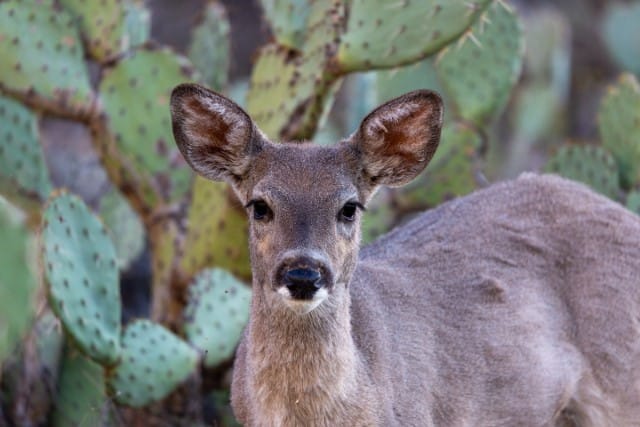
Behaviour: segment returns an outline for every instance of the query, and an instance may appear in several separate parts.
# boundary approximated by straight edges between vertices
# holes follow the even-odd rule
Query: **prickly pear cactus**
[[[447,44],[456,39],[471,26],[479,15],[492,0],[479,0],[475,1],[457,0],[442,1],[428,0],[419,1],[353,0],[350,4],[346,31],[342,36],[337,54],[337,61],[341,69],[348,72],[366,70],[374,68],[388,68],[411,63],[435,53]]]
[[[293,51],[283,45],[269,44],[261,49],[252,73],[249,92],[247,96],[247,109],[262,130],[273,139],[304,139],[312,136],[320,118],[330,105],[333,93],[337,88],[336,77],[330,73],[330,55],[346,12],[342,3],[337,1],[312,2],[306,22],[307,30],[301,51]]]
[[[517,16],[504,2],[496,1],[491,4],[480,16],[467,33],[456,43],[449,45],[440,55],[436,63],[439,78],[454,104],[458,113],[461,117],[478,125],[488,122],[502,111],[521,71],[524,48],[522,29]]]
[[[170,392],[194,372],[198,362],[198,352],[165,328],[148,320],[137,320],[126,326],[122,341],[123,353],[121,363],[117,365],[113,371],[109,373],[108,380],[109,390],[116,401],[129,406],[138,407],[143,406],[166,397]]]
[[[52,188],[39,139],[39,134],[37,124],[37,118],[33,112],[14,100],[0,96],[0,138],[2,142],[0,146],[0,193],[18,206],[27,211],[34,212],[40,209],[41,205],[47,198]]]
[[[219,2],[211,2],[206,5],[202,22],[192,31],[192,41],[189,49],[188,56],[194,66],[202,76],[202,81],[217,92],[223,90],[227,85],[230,60],[230,43],[229,39],[230,27],[224,7]]]
[[[124,6],[125,10],[125,17],[126,35],[129,40],[129,44],[131,49],[138,47],[149,41],[151,30],[151,25],[150,12],[144,5],[144,1],[140,0],[132,0],[125,2]]]
[[[307,28],[306,24],[310,12],[312,0],[261,0],[260,2],[266,18],[278,43],[291,49],[301,49],[304,43]]]
[[[142,223],[137,214],[131,207],[126,199],[122,196],[118,190],[114,188],[100,198],[99,209],[100,215],[106,226],[111,239],[115,246],[118,259],[118,265],[121,270],[125,270],[143,251],[145,244],[145,231]]]
[[[611,55],[619,65],[621,69],[631,71],[640,75],[640,26],[637,25],[640,20],[640,3],[632,2],[628,4],[624,3],[608,3],[603,19],[603,31],[604,39]]]
[[[94,99],[83,57],[84,54],[81,41],[73,17],[64,11],[58,10],[48,2],[9,0],[0,3],[0,49],[3,53],[0,63],[0,89],[26,102],[59,114],[69,116],[89,116]]]
[[[29,234],[11,212],[6,203],[0,199],[0,240],[3,244],[3,248],[0,252],[0,310],[0,362],[13,352],[15,347],[25,332],[33,316],[33,299],[35,288],[35,278],[31,269],[32,264],[29,258]]]
[[[126,33],[125,17],[126,13],[125,7],[126,1],[116,0],[87,1],[83,0],[59,0],[62,6],[77,19],[84,40],[86,44],[86,49],[89,54],[100,62],[105,62],[129,48],[129,39]]]
[[[246,243],[248,239],[248,227],[246,219],[246,213],[236,200],[234,195],[230,193],[228,186],[221,183],[214,183],[198,176],[195,180],[192,198],[188,214],[188,226],[184,248],[184,253],[180,263],[182,269],[192,275],[207,267],[217,266],[231,272],[236,276],[246,280],[251,277],[248,249]]]
[[[598,120],[603,145],[612,153],[618,165],[622,189],[628,189],[635,183],[640,182],[640,86],[636,78],[630,74],[623,74],[615,85],[609,87],[605,96],[600,105]]]
[[[52,309],[61,320],[65,329],[84,352],[95,361],[105,365],[111,365],[117,362],[120,356],[120,322],[121,308],[117,260],[114,247],[108,236],[107,230],[97,217],[92,214],[80,198],[64,193],[55,194],[48,204],[44,213],[41,244],[45,277],[49,285],[49,297]]]
[[[98,130],[96,137],[107,169],[111,178],[117,183],[132,190],[138,203],[138,211],[145,215],[155,206],[167,201],[177,201],[188,192],[192,175],[173,141],[169,108],[170,93],[174,86],[184,81],[193,80],[194,74],[187,61],[166,49],[152,50],[138,50],[106,73],[99,87],[105,114],[106,128]]]
[[[618,170],[614,158],[608,151],[601,147],[588,145],[582,146],[574,145],[562,146],[558,151],[549,161],[545,169],[548,172],[556,173],[565,177],[585,183],[597,191],[612,199],[617,199],[620,194]]]
[[[189,342],[204,353],[204,362],[206,366],[213,367],[230,358],[233,354],[249,316],[249,309],[251,294],[250,289],[232,275],[224,270],[217,268],[203,271],[189,288],[189,300],[185,312],[185,334]]]
[[[83,355],[71,346],[67,345],[62,363],[53,412],[51,421],[53,427],[65,427],[69,426],[88,427],[94,427],[98,426],[105,427],[116,426],[113,406],[107,395],[103,368]]]

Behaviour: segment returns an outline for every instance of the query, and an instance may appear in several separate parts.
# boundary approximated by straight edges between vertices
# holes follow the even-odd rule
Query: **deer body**
[[[423,90],[389,102],[369,115],[354,136],[332,147],[317,147],[307,144],[273,144],[267,141],[243,111],[226,99],[197,86],[178,86],[172,99],[175,137],[187,161],[203,176],[230,181],[251,216],[251,242],[253,293],[250,321],[237,352],[232,391],[234,413],[245,426],[640,426],[640,218],[578,184],[555,177],[524,175],[515,181],[499,184],[431,210],[358,252],[359,211],[379,185],[402,185],[420,172],[436,149],[442,112],[438,96]]]

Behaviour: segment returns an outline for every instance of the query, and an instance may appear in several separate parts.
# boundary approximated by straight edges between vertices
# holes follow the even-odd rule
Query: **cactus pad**
[[[230,62],[230,43],[229,38],[230,28],[224,7],[220,3],[212,2],[205,7],[203,20],[193,31],[191,44],[188,55],[195,68],[201,73],[203,82],[216,91],[221,91],[227,84]]]
[[[125,19],[126,37],[128,37],[128,44],[131,49],[138,47],[148,42],[150,38],[151,28],[151,12],[144,6],[144,2],[139,0],[134,0],[125,2]]]
[[[23,335],[30,322],[33,315],[33,296],[35,288],[35,280],[28,255],[29,243],[29,236],[27,231],[21,224],[11,217],[7,204],[0,199],[0,240],[4,246],[0,253],[0,312],[0,361],[10,354]]]
[[[613,199],[617,199],[620,193],[618,170],[614,159],[610,153],[602,147],[596,146],[589,146],[570,145],[561,147],[558,151],[549,161],[545,169],[548,172],[556,173],[565,177],[585,183],[597,191]]]
[[[630,71],[640,75],[640,26],[637,25],[640,20],[640,3],[634,2],[628,4],[614,3],[609,3],[605,12],[603,30],[604,39],[611,55],[619,65],[621,69]]]
[[[52,4],[11,0],[0,3],[0,49],[2,56],[0,63],[0,89],[17,97],[29,104],[36,103],[40,107],[67,116],[85,116],[89,115],[94,99],[84,61],[82,45],[73,17],[64,11],[56,10]]]
[[[440,1],[430,0],[415,1],[403,0],[352,0],[345,34],[341,38],[337,59],[340,68],[345,71],[358,71],[376,68],[387,68],[410,63],[433,54],[458,37],[472,25],[491,0],[479,0],[475,1],[459,0]]]
[[[109,422],[114,410],[106,392],[103,368],[81,354],[71,346],[67,345],[61,369],[52,417],[52,427],[59,427],[75,426],[82,427],[108,426],[116,424]]]
[[[613,155],[618,165],[622,188],[627,189],[640,182],[640,86],[634,76],[630,74],[623,74],[615,85],[609,87],[607,93],[601,103],[599,110],[599,129],[603,144]]]
[[[96,59],[100,62],[105,62],[113,58],[128,48],[129,42],[128,37],[125,37],[125,1],[117,0],[88,1],[84,0],[59,0],[63,7],[77,18],[86,46],[86,50]]]
[[[498,1],[490,5],[458,43],[452,44],[443,51],[436,62],[436,67],[440,79],[455,106],[459,116],[478,125],[488,122],[502,111],[521,71],[524,49],[524,40],[521,25],[516,14],[502,2]]]
[[[247,101],[247,110],[262,130],[272,139],[309,139],[313,134],[320,118],[330,106],[330,100],[337,87],[336,76],[331,73],[330,57],[345,13],[342,4],[336,1],[329,2],[314,2],[307,18],[308,31],[301,51],[295,51],[276,44],[271,44],[262,48],[253,69]]]
[[[207,267],[217,266],[229,271],[243,279],[249,279],[251,275],[248,246],[248,225],[245,211],[238,203],[226,184],[213,182],[197,176],[194,183],[192,198],[188,214],[188,225],[184,252],[181,262],[182,269],[192,275]]]
[[[39,139],[36,116],[28,109],[16,101],[0,96],[0,138],[3,142],[0,146],[0,192],[15,204],[28,211],[39,210],[42,202],[46,200],[52,188]]]
[[[52,309],[61,320],[65,329],[84,352],[97,362],[107,365],[114,364],[119,358],[120,319],[121,309],[117,261],[115,250],[106,229],[97,217],[92,214],[80,198],[66,193],[59,193],[52,198],[45,210],[42,233],[43,268],[49,287],[49,296]]]
[[[305,33],[307,30],[307,19],[309,15],[312,1],[308,0],[260,0],[264,13],[265,17],[269,23],[278,44],[285,46],[290,49],[301,49],[303,45]]]
[[[138,407],[163,399],[190,375],[194,372],[198,362],[198,352],[165,328],[148,320],[136,320],[128,325],[125,330],[122,341],[123,355],[121,363],[109,374],[108,381],[109,389],[116,401],[129,406]]]
[[[219,269],[204,270],[190,287],[188,304],[185,310],[185,334],[189,342],[204,353],[204,362],[206,366],[214,367],[231,357],[240,338],[243,330],[248,320],[251,295],[250,289],[225,270]]]
[[[135,211],[131,207],[126,199],[115,188],[111,188],[106,194],[102,196],[99,202],[99,212],[110,234],[110,236],[115,245],[119,263],[118,263],[120,270],[126,270],[133,260],[135,260],[143,251],[145,244],[145,233],[143,225]]]
[[[170,93],[174,86],[193,77],[193,73],[187,61],[167,50],[140,50],[120,62],[107,72],[100,84],[100,91],[106,117],[107,135],[98,131],[96,143],[100,146],[105,165],[112,179],[121,186],[126,186],[142,206],[141,210],[150,209],[163,201],[177,201],[189,190],[192,174],[173,142],[169,106]]]

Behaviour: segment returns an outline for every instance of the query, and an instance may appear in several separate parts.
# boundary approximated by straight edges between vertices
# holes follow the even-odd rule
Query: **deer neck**
[[[269,415],[275,424],[288,424],[303,420],[308,423],[311,419],[340,419],[340,412],[357,400],[359,393],[361,399],[362,365],[351,332],[350,303],[348,291],[345,287],[338,303],[328,300],[307,315],[300,315],[283,306],[275,308],[264,303],[267,295],[254,289],[249,335],[251,340],[248,352],[251,367],[254,394],[260,413]]]

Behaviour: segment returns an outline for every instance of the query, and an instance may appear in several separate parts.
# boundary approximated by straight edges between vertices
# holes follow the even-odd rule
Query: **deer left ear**
[[[394,99],[382,105],[369,114],[363,121],[358,130],[348,141],[357,152],[360,160],[364,180],[369,182],[372,188],[382,185],[391,186],[401,186],[415,178],[425,167],[434,155],[439,143],[443,117],[443,106],[441,98],[437,93],[426,90],[418,90]]]

